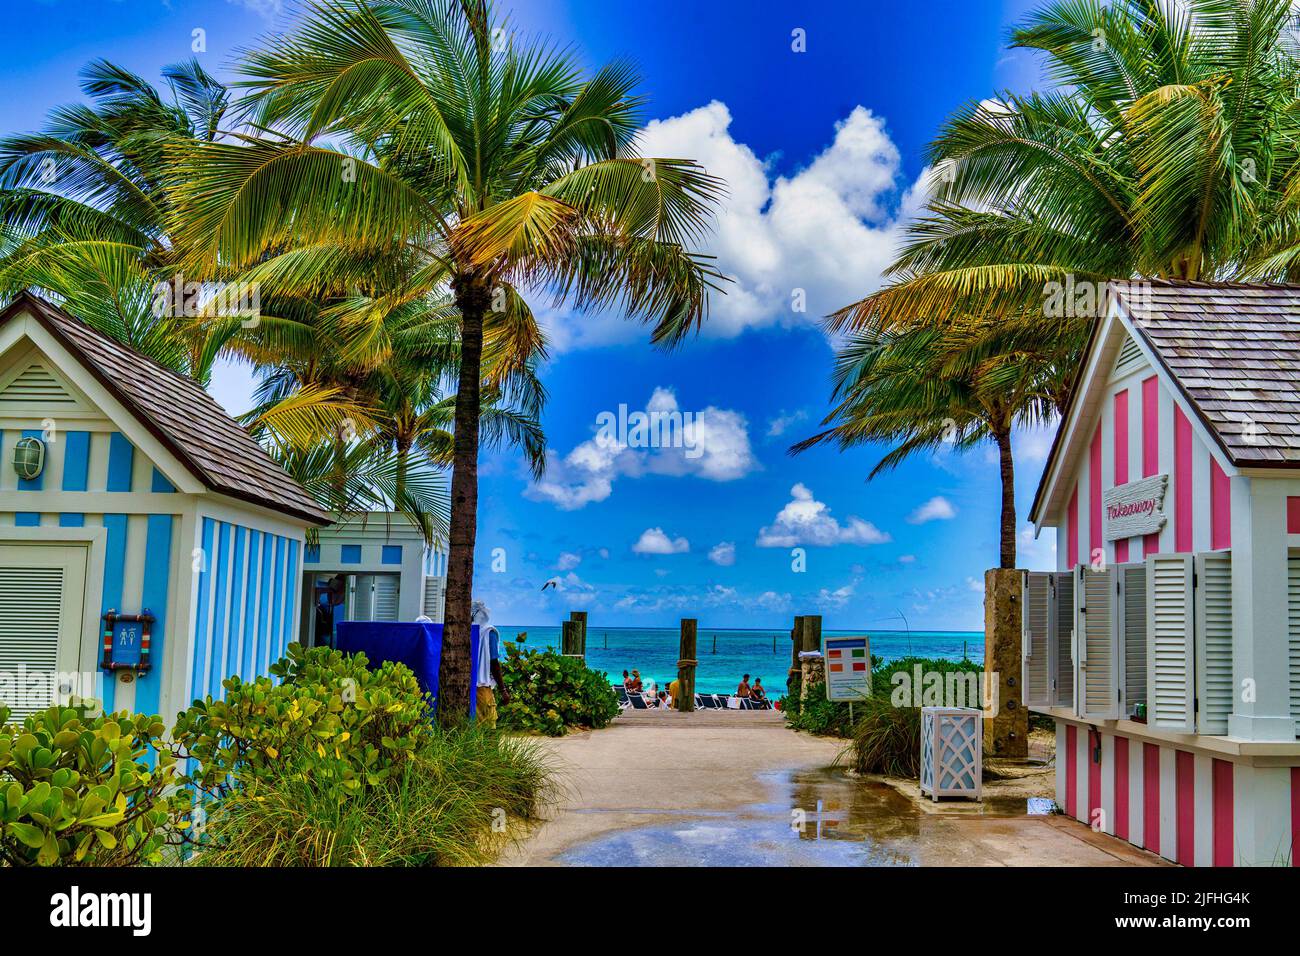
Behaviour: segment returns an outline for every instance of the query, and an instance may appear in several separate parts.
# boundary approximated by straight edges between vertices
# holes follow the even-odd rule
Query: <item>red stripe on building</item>
[[[1144,829],[1143,840],[1145,848],[1158,854],[1160,845],[1160,781],[1159,746],[1151,743],[1144,743],[1143,758],[1144,771],[1143,776],[1144,809],[1143,818]]]
[[[1213,865],[1217,867],[1227,867],[1234,865],[1233,820],[1233,764],[1229,761],[1214,758],[1212,762],[1213,802]]]
[[[1159,473],[1159,389],[1157,377],[1151,376],[1142,382],[1142,477],[1149,477]],[[1156,554],[1159,550],[1159,532],[1144,536],[1144,555]]]
[[[1089,499],[1089,559],[1084,563],[1091,563],[1091,556],[1098,548],[1104,548],[1102,533],[1102,448],[1101,441],[1102,433],[1101,424],[1099,423],[1092,440],[1090,448],[1089,481],[1090,494]]]
[[[1129,481],[1129,394],[1127,390],[1122,390],[1114,396],[1114,423],[1113,432],[1114,484],[1119,485]],[[1129,539],[1122,539],[1115,542],[1115,561],[1126,563],[1129,559]]]
[[[1068,816],[1076,817],[1077,769],[1077,728],[1072,724],[1066,726],[1066,778],[1065,811]]]
[[[1176,858],[1178,863],[1185,866],[1194,866],[1195,852],[1194,755],[1190,752],[1178,750],[1176,755]]]
[[[1296,847],[1300,845],[1300,767],[1292,767],[1291,772],[1291,822],[1292,842],[1291,853],[1292,867],[1300,866],[1300,855],[1295,852]]]
[[[1067,531],[1067,552],[1073,566],[1084,562],[1079,550],[1079,519],[1078,488],[1077,483],[1073,488],[1068,508]]]
[[[1113,797],[1114,809],[1114,835],[1126,841],[1129,837],[1129,738],[1117,735],[1114,739],[1114,793]]]
[[[1231,496],[1229,479],[1216,460],[1211,455],[1211,486],[1210,490],[1212,518],[1211,535],[1211,549],[1226,549],[1231,547]]]
[[[1096,825],[1098,818],[1098,812],[1101,806],[1101,779],[1102,775],[1101,764],[1102,755],[1101,736],[1099,731],[1090,730],[1088,741],[1089,752],[1088,767],[1088,822],[1090,826]],[[1102,830],[1106,821],[1102,820]]]
[[[1175,552],[1189,552],[1193,550],[1192,443],[1191,425],[1180,407],[1175,406],[1174,462],[1175,522]]]
[[[1300,497],[1290,495],[1287,499],[1287,532],[1293,534],[1300,533]]]

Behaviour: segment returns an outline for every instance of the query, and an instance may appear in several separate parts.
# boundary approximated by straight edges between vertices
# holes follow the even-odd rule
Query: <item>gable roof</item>
[[[21,293],[0,315],[0,327],[18,314],[30,313],[67,351],[208,489],[320,525],[333,520],[197,382],[169,369],[88,326],[65,311],[28,292]]]
[[[1030,519],[1041,527],[1044,506],[1063,457],[1071,452],[1067,434],[1099,399],[1097,391],[1104,386],[1112,365],[1099,359],[1118,354],[1122,339],[1132,336],[1176,398],[1229,464],[1243,468],[1300,468],[1300,352],[1300,286],[1136,280],[1108,283],[1108,313],[1094,324],[1031,508]],[[1258,427],[1249,440],[1246,433],[1250,424]]]

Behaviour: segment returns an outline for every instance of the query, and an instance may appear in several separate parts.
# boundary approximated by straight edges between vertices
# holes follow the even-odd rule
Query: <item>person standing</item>
[[[476,720],[489,729],[495,729],[498,716],[497,703],[505,704],[509,701],[500,664],[500,639],[496,628],[489,624],[490,612],[482,602],[473,602],[470,620],[479,627],[479,642],[476,669],[476,698],[475,702]]]

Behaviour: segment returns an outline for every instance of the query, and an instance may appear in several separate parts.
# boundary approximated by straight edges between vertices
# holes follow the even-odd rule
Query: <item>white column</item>
[[[1235,688],[1233,712],[1229,719],[1229,736],[1258,741],[1294,741],[1295,729],[1290,713],[1289,686],[1286,485],[1278,480],[1231,477],[1232,502],[1233,666]]]

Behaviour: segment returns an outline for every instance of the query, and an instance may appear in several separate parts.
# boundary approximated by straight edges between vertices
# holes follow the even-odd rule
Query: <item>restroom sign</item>
[[[826,672],[827,699],[833,701],[856,701],[871,695],[871,663],[868,635],[839,637],[824,637],[822,649]]]

